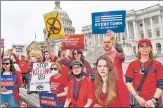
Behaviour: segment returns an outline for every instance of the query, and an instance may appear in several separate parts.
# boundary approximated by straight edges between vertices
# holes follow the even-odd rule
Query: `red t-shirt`
[[[95,104],[92,106],[97,107],[95,106],[94,106],[96,104],[99,104],[100,106],[107,107],[129,107],[130,105],[129,94],[128,96],[129,93],[125,85],[123,80],[117,79],[116,82],[116,94],[117,96],[116,97],[111,104],[106,106],[107,93],[102,93],[101,96],[101,103],[99,103],[97,99],[96,100],[96,96],[95,99],[94,103]]]
[[[73,98],[72,89],[73,89],[74,79],[71,80],[68,84],[68,89],[67,98],[71,99],[71,105],[73,108],[74,104],[76,107],[84,107],[86,104],[88,99],[92,99],[94,98],[93,91],[93,84],[89,78],[85,77],[82,79],[80,90],[77,101]],[[74,91],[74,93],[76,93],[78,88],[79,81],[76,81],[76,87]]]
[[[28,61],[26,60],[19,60],[15,54],[13,52],[14,59],[15,57],[16,62],[19,66],[21,71],[21,73],[28,73]]]
[[[155,92],[157,88],[157,81],[159,80],[163,80],[163,67],[161,63],[155,60],[149,72],[148,73],[147,78],[146,78],[139,95],[145,99],[146,101],[152,98],[153,97]],[[139,73],[141,72],[141,62],[139,60],[135,60],[130,63],[126,72],[126,75],[125,76],[129,78],[133,79],[133,85],[136,91],[136,89],[137,89],[144,74]],[[150,62],[149,60],[144,63],[144,69],[148,69],[147,68]],[[159,98],[159,102],[161,102],[161,98]]]
[[[61,68],[61,72],[64,77],[65,75],[65,78],[68,78],[69,74],[69,70],[70,72],[69,67],[65,66]]]
[[[51,76],[50,79],[50,88],[52,93],[57,94],[64,92],[64,88],[67,87],[68,83],[67,78],[65,78],[62,74],[59,78],[55,79],[54,76]],[[59,97],[58,99],[58,103],[60,103],[65,102],[66,98],[66,96],[62,96],[64,97]]]
[[[116,73],[115,73],[117,78],[120,79],[124,79],[124,77],[122,67],[122,63],[123,63],[125,58],[123,53],[118,54],[118,53],[115,52],[117,51],[113,51],[109,53],[105,53],[106,57],[107,55],[111,60],[114,66],[114,68]]]

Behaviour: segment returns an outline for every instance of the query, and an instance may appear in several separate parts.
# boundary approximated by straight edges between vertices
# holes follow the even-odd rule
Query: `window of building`
[[[148,30],[148,35],[150,39],[152,36],[151,30]]]
[[[140,24],[140,27],[144,26],[142,25],[144,24]]]
[[[156,36],[159,37],[160,36],[160,32],[159,28],[157,28],[155,29],[156,33]]]

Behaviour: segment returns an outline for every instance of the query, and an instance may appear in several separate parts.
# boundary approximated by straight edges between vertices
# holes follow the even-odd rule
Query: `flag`
[[[44,18],[45,25],[47,32],[48,32],[47,37],[49,40],[53,40],[62,38],[64,35],[64,31],[62,27],[60,18],[59,13],[51,12],[46,14],[45,13]]]

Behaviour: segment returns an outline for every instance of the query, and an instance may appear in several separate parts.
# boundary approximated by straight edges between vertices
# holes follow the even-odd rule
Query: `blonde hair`
[[[97,69],[98,63],[100,60],[104,60],[106,61],[106,65],[108,69],[108,77],[106,81],[106,90],[107,96],[106,105],[110,105],[116,97],[116,77],[112,62],[111,61],[107,56],[103,55],[101,56],[97,59],[96,66],[96,71]],[[95,95],[98,101],[101,103],[102,97],[101,99],[102,89],[103,82],[101,76],[97,73],[99,72],[96,72],[95,79]]]
[[[51,68],[55,65],[56,65],[59,72],[61,73],[61,66],[59,62],[53,62],[55,63],[51,64]]]

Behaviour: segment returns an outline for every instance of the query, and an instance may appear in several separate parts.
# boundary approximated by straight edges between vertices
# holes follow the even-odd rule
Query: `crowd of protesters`
[[[106,34],[106,37],[103,41],[104,54],[99,56],[95,64],[96,68],[95,72],[91,67],[90,63],[84,58],[83,52],[79,49],[75,49],[70,51],[70,55],[67,56],[65,52],[60,49],[58,56],[52,53],[50,44],[47,39],[47,51],[42,51],[42,54],[36,54],[28,50],[26,58],[24,54],[20,55],[20,59],[15,53],[11,53],[9,58],[4,58],[4,52],[1,56],[2,64],[2,68],[1,75],[16,75],[16,85],[14,90],[9,90],[5,87],[1,87],[1,104],[7,103],[11,107],[18,107],[20,103],[19,88],[24,86],[27,90],[28,94],[33,93],[29,91],[31,75],[34,62],[35,63],[39,63],[43,62],[48,63],[52,63],[50,69],[53,75],[51,76],[49,81],[50,87],[50,92],[56,94],[58,101],[56,106],[59,107],[161,107],[162,103],[161,97],[163,88],[163,68],[162,64],[158,61],[154,59],[152,51],[152,42],[148,39],[143,39],[139,40],[137,47],[138,47],[138,54],[136,59],[130,63],[128,67],[126,72],[123,73],[122,64],[125,60],[125,56],[121,45],[117,43],[115,39],[114,32],[109,30]],[[135,103],[131,104],[131,99],[135,99]],[[59,86],[55,87],[56,82]]]

